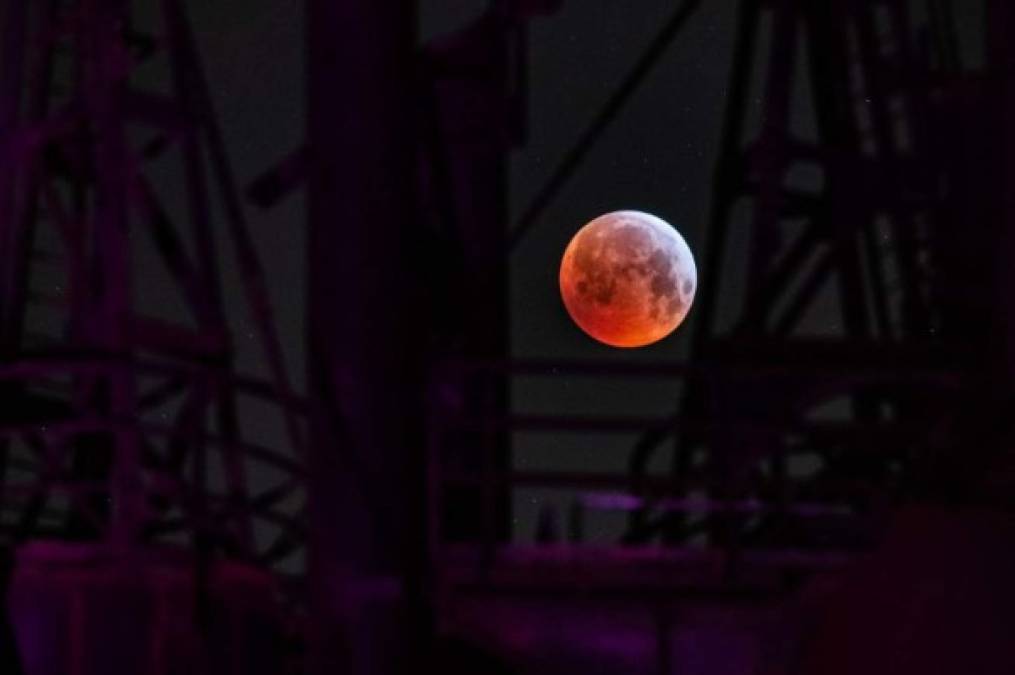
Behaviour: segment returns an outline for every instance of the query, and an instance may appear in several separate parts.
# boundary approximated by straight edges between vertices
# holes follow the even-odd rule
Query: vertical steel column
[[[94,285],[90,302],[91,317],[88,323],[88,339],[98,351],[125,358],[130,349],[132,305],[129,229],[125,185],[129,185],[128,150],[122,101],[126,87],[129,62],[126,49],[118,38],[124,24],[125,8],[123,0],[88,0],[81,7],[93,18],[82,28],[85,60],[84,104],[92,124],[95,140],[94,150],[96,170],[93,234],[94,255],[90,272]],[[113,432],[112,501],[114,510],[108,535],[114,545],[126,548],[134,541],[144,508],[137,434],[132,430],[121,429]],[[102,385],[105,411],[116,420],[130,420],[137,414],[133,372],[124,364],[117,367]]]
[[[0,20],[2,24],[0,62],[0,264],[3,268],[0,272],[0,349],[9,349],[11,339],[8,319],[16,299],[12,297],[13,279],[10,270],[12,266],[17,229],[21,222],[15,166],[15,161],[20,153],[17,143],[20,139],[18,132],[25,80],[25,52],[29,3],[24,0],[17,0],[0,5]]]
[[[12,295],[11,252],[16,226],[19,222],[16,175],[14,162],[24,80],[24,59],[27,25],[27,0],[16,1],[0,4],[0,106],[0,267],[0,356],[6,356],[12,349],[12,331],[7,327],[14,302]],[[9,446],[9,441],[0,439],[0,484],[6,481]],[[0,404],[9,409],[14,391],[8,382],[0,385]],[[0,499],[4,494],[0,486]]]
[[[21,664],[12,622],[9,600],[9,591],[11,579],[13,578],[15,565],[15,556],[13,550],[5,546],[0,548],[0,671],[10,675],[20,675],[23,671]]]
[[[316,614],[312,672],[382,675],[414,671],[412,641],[419,633],[411,617],[423,558],[422,457],[421,355],[426,337],[414,334],[413,316],[419,283],[411,236],[415,224],[414,61],[416,12],[413,0],[307,0],[309,185],[308,276],[308,384],[313,401],[310,470],[310,598]]]
[[[996,105],[990,105],[993,111],[994,131],[997,135],[997,150],[996,171],[990,172],[988,180],[994,180],[992,193],[997,200],[996,212],[1000,243],[994,263],[996,267],[995,301],[1006,332],[1005,345],[1009,391],[1015,379],[1015,296],[1011,293],[1015,285],[1015,267],[1010,263],[1015,252],[1015,191],[1011,188],[1015,175],[1015,127],[1011,117],[1015,110],[1015,50],[1011,43],[1011,30],[1015,29],[1015,8],[1007,0],[989,0],[986,26],[988,63]]]

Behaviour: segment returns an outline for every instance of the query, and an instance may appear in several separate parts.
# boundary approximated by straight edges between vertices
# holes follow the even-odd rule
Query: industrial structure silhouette
[[[708,223],[686,361],[518,359],[509,344],[511,252],[528,236],[705,2],[681,1],[515,222],[509,216],[510,155],[528,141],[528,25],[561,9],[555,0],[492,0],[480,17],[455,33],[419,44],[416,2],[306,0],[306,141],[248,185],[238,185],[184,0],[3,0],[0,11],[0,575],[7,604],[0,648],[4,673],[624,673],[667,674],[1009,673],[1015,666],[1006,639],[1015,623],[1015,471],[1012,382],[1015,347],[1015,189],[1013,6],[987,0],[983,66],[962,62],[951,0],[741,0]],[[301,191],[305,197],[305,377],[294,377],[273,316],[269,278],[247,226],[251,209],[271,209]],[[520,381],[669,383],[679,394],[663,417],[573,413],[566,404],[531,412],[511,396]],[[633,437],[623,472],[521,467],[511,456],[521,434],[553,443],[570,434]],[[536,488],[576,495],[566,512],[546,506],[526,538],[515,524],[518,491]],[[623,534],[610,542],[586,535],[596,522],[623,513]],[[258,373],[243,372],[235,356],[241,335],[257,344]],[[242,305],[250,328],[237,327],[231,309]],[[172,288],[172,303],[149,289]]]

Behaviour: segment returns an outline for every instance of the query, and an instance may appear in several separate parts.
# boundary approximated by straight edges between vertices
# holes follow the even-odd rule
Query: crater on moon
[[[567,247],[560,269],[560,287],[565,306],[574,320],[586,333],[607,344],[620,347],[637,347],[655,342],[669,334],[683,321],[692,302],[696,284],[696,271],[692,254],[680,234],[666,222],[652,215],[635,211],[619,211],[596,218],[578,232]]]

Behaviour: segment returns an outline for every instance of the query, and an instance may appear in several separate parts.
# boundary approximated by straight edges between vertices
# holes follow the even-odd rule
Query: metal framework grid
[[[703,591],[783,592],[808,572],[827,570],[871,550],[896,503],[925,492],[935,461],[961,443],[962,396],[986,381],[967,345],[948,337],[937,254],[946,197],[941,188],[945,160],[933,143],[932,93],[960,72],[949,3],[930,1],[920,22],[905,1],[843,1],[830,3],[741,1],[731,84],[716,176],[690,362],[627,367],[593,363],[453,361],[436,369],[429,445],[430,545],[441,603],[453,603],[455,594],[481,588],[621,588],[692,593]],[[505,409],[464,410],[440,389],[478,380],[495,387],[518,376],[579,379],[586,376],[681,382],[684,394],[676,415],[662,419],[516,415]],[[632,450],[627,474],[510,470],[497,458],[504,436],[519,432],[629,433],[644,430]],[[509,244],[518,245],[571,176],[702,3],[680,4],[520,218]],[[506,505],[499,491],[533,486],[582,491],[570,524],[569,544],[551,526],[547,543],[514,544],[501,534]],[[481,490],[481,535],[466,542],[443,531],[443,501],[461,484]],[[628,532],[617,546],[581,545],[581,520],[594,510],[628,512]],[[717,309],[725,281],[741,264],[746,270],[744,304],[729,325],[720,325]],[[804,321],[819,301],[830,302],[842,331],[818,336]],[[748,260],[731,260],[729,232],[738,226],[750,233]],[[813,115],[816,136],[805,138],[790,117],[802,109]],[[470,467],[462,464],[462,437],[486,458]],[[651,474],[648,465],[660,453],[670,461],[670,475]],[[750,100],[761,101],[753,138]],[[818,469],[794,470],[800,460],[818,463]],[[754,68],[766,64],[759,83]]]
[[[306,404],[290,386],[265,286],[182,2],[167,0],[156,7],[157,35],[136,31],[130,2],[23,0],[6,3],[0,124],[0,351],[4,362],[0,369],[1,528],[9,542],[54,538],[103,546],[122,553],[162,545],[193,550],[204,563],[223,555],[266,569],[296,571],[291,558],[303,544],[303,524],[292,503],[302,489]],[[222,297],[222,264],[234,261],[269,377],[247,377],[235,371],[235,350]],[[133,280],[139,248],[144,246],[181,298],[189,316],[163,319],[135,293]],[[265,447],[244,433],[241,409],[258,404],[277,417],[283,448]],[[172,165],[182,178],[182,208],[167,207],[152,176]],[[145,75],[162,67],[169,77]],[[217,250],[223,236],[229,251]]]
[[[552,592],[568,585],[683,592],[776,592],[797,572],[833,568],[871,546],[893,501],[919,490],[922,469],[954,442],[956,400],[981,373],[970,371],[966,352],[941,336],[947,327],[935,266],[941,209],[941,160],[932,150],[929,94],[943,75],[960,73],[947,1],[927,0],[929,60],[903,0],[743,0],[695,327],[693,362],[644,367],[510,361],[498,340],[475,335],[464,352],[434,365],[427,422],[429,592],[438,610],[478,584]],[[119,551],[169,540],[196,552],[199,566],[218,553],[277,571],[303,544],[304,524],[287,504],[304,484],[306,402],[288,382],[262,277],[181,1],[162,0],[159,38],[134,32],[128,2],[14,0],[6,6],[0,88],[0,448],[0,528],[14,543],[45,537],[104,543]],[[476,219],[503,206],[504,184],[490,186],[491,204],[468,213],[456,198],[456,152],[504,157],[524,136],[524,22],[540,2],[512,14],[500,2],[460,40],[425,52],[424,207],[464,270],[492,275],[482,282],[501,289],[510,251],[531,228],[702,3],[682,2],[524,214],[490,266],[489,249],[502,238]],[[517,376],[665,378],[681,382],[685,395],[674,416],[658,419],[512,415],[504,388]],[[573,546],[511,546],[504,529],[511,490],[526,484],[582,489],[584,509],[629,512],[626,540],[604,550],[580,546],[580,521],[574,524]],[[623,475],[510,471],[504,452],[511,432],[518,430],[644,432]],[[217,202],[271,376],[264,380],[237,375],[223,301],[212,198]],[[175,324],[144,315],[131,291],[133,232],[144,232],[186,302],[191,322]],[[732,326],[719,325],[717,306],[738,206],[748,206],[750,247],[745,287],[752,289]],[[440,105],[456,105],[449,81],[466,103],[510,108],[498,134],[442,128]],[[279,417],[287,447],[267,448],[246,439],[241,428],[240,398],[268,402]],[[185,177],[185,229],[173,220],[148,176],[148,166],[176,154]],[[253,187],[254,200],[266,206],[302,180],[308,166],[304,148]],[[816,340],[799,330],[807,311],[831,287],[845,333]],[[790,122],[800,65],[807,75],[817,137],[801,139]],[[455,485],[479,514],[449,544],[441,504]],[[140,64],[164,58],[171,74],[167,92],[141,89],[132,74]],[[758,135],[747,140],[747,109],[758,55],[766,65]],[[821,470],[794,478],[793,457],[819,457]],[[252,491],[249,473],[254,462],[272,472],[271,485]],[[672,459],[670,476],[650,476],[646,467],[659,452]],[[27,334],[43,316],[66,332],[56,337]],[[843,413],[831,421],[812,413],[836,399]],[[447,406],[446,387],[468,395],[469,407]],[[793,182],[800,166],[821,177],[814,185]],[[54,297],[37,284],[55,280],[65,291]],[[267,525],[274,534],[267,542],[255,534]],[[43,249],[46,231],[59,250]]]

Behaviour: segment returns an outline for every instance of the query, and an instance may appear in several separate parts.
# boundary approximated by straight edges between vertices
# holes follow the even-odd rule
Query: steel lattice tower
[[[199,569],[224,558],[272,571],[302,546],[302,528],[291,506],[303,483],[304,404],[290,386],[262,275],[182,2],[167,0],[153,6],[156,34],[138,29],[131,3],[101,0],[27,2],[5,2],[0,110],[0,378],[0,510],[5,538],[17,544],[42,539],[78,543],[124,557],[169,548],[190,553]],[[234,264],[268,373],[266,379],[237,373],[235,343],[223,299],[223,262]],[[139,254],[179,293],[185,315],[162,311],[136,292]],[[244,430],[242,409],[253,402],[277,417],[281,447],[267,447]],[[159,183],[167,178],[180,190],[167,201]]]
[[[182,0],[160,0],[156,35],[137,30],[129,0],[9,0],[4,6],[0,70],[0,534],[23,550],[43,539],[114,562],[178,553],[192,576],[199,628],[211,630],[213,569],[222,560],[271,574],[265,595],[307,583],[313,672],[401,672],[435,633],[471,630],[469,608],[503,596],[631,598],[651,608],[658,673],[674,669],[670,625],[689,595],[718,602],[780,598],[806,573],[839,568],[878,541],[885,516],[907,498],[965,499],[997,457],[959,455],[971,429],[1003,407],[1010,387],[991,326],[997,298],[977,304],[996,280],[976,267],[1000,238],[956,236],[984,171],[941,135],[969,114],[959,81],[963,76],[947,0],[742,0],[690,361],[639,366],[512,361],[507,341],[507,258],[703,3],[682,1],[509,234],[506,221],[508,156],[525,137],[525,23],[560,4],[550,0],[492,1],[486,13],[454,35],[418,48],[415,2],[308,0],[308,143],[251,190],[263,207],[305,179],[308,184],[308,401],[290,386],[257,259]],[[508,384],[517,376],[670,378],[683,386],[677,411],[667,419],[517,414],[509,408]],[[511,433],[548,431],[640,434],[626,472],[522,471],[509,464]],[[510,496],[521,485],[581,490],[566,546],[550,518],[540,541],[521,544],[510,539]],[[241,375],[222,281],[226,259],[234,261],[267,370],[265,378]],[[186,315],[152,311],[136,292],[138,253],[156,262],[182,300]],[[582,548],[582,519],[595,508],[629,511],[629,527],[622,542]],[[281,449],[253,440],[244,427],[246,400],[276,415]],[[731,278],[745,288],[743,307],[724,314],[720,300]],[[158,178],[177,175],[180,199],[166,199]],[[649,471],[661,454],[671,463],[667,476]],[[219,665],[208,648],[198,660],[207,671]],[[310,543],[309,575],[295,557]],[[302,518],[303,486],[311,493],[310,517]],[[462,308],[481,307],[482,316],[466,323]],[[333,306],[347,292],[352,297],[340,317]],[[380,309],[367,292],[394,299]],[[746,255],[732,242],[746,232]]]
[[[668,610],[680,617],[686,598],[779,603],[805,579],[842,569],[877,546],[897,507],[907,501],[969,499],[983,484],[987,466],[997,466],[997,438],[983,444],[991,450],[970,453],[969,439],[984,420],[1004,409],[1009,383],[1001,369],[1000,338],[991,325],[997,293],[992,276],[973,261],[988,259],[995,238],[957,235],[966,226],[991,234],[968,210],[984,194],[972,184],[985,173],[962,158],[962,115],[981,108],[961,95],[970,74],[961,65],[950,2],[748,0],[738,3],[738,25],[696,308],[691,312],[692,354],[686,363],[638,364],[525,360],[457,364],[464,372],[552,381],[673,381],[682,387],[678,410],[664,419],[572,414],[471,413],[455,403],[434,406],[432,552],[447,608],[468,607],[514,593],[550,598],[600,596],[606,604],[619,593],[644,603],[658,620],[657,673],[674,668]],[[462,431],[547,434],[546,453],[560,434],[637,434],[626,475],[577,469],[497,467],[494,441],[479,469],[453,463],[454,439]],[[487,515],[484,535],[462,544],[441,532],[441,484],[480,486],[484,513],[498,514],[497,489],[539,488],[577,494],[566,543],[551,512],[535,541],[504,541],[495,531],[496,515]],[[528,234],[614,121],[703,3],[677,2],[668,20],[582,132],[523,214],[508,241],[509,249]],[[583,541],[582,526],[597,511],[629,512],[627,534],[616,544]],[[658,474],[659,457],[670,463],[667,476]],[[729,297],[743,297],[742,306],[730,310]]]
[[[923,34],[934,39],[936,63],[918,49],[913,17],[903,2],[838,2],[822,5],[790,1],[742,3],[705,255],[703,289],[695,319],[694,360],[718,376],[690,381],[680,418],[709,420],[707,432],[677,428],[673,467],[678,495],[702,488],[720,500],[756,500],[769,505],[754,516],[718,514],[693,523],[680,515],[635,513],[629,538],[637,542],[661,530],[674,543],[703,532],[719,547],[848,550],[873,544],[875,513],[899,497],[919,491],[920,474],[956,410],[956,387],[972,374],[974,360],[961,335],[951,335],[938,243],[942,232],[944,159],[935,144],[933,92],[943,73],[954,67],[949,23],[933,11]],[[631,459],[635,482],[668,434],[662,431],[646,435]],[[718,302],[738,275],[745,290],[742,308],[734,316],[717,317]],[[731,232],[746,232],[746,259],[735,258]],[[819,505],[843,508],[841,517],[805,515]],[[927,418],[938,420],[930,429],[919,429]],[[766,65],[759,79],[753,71],[757,62]]]

